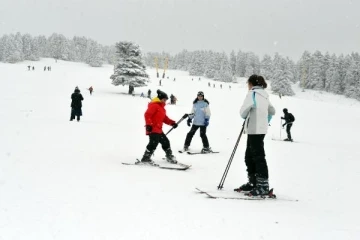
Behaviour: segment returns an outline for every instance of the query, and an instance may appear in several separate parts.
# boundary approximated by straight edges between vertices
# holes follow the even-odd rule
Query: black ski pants
[[[286,128],[287,136],[289,140],[293,138],[291,138],[291,134],[290,130],[292,126],[292,123],[288,124],[287,123]]]
[[[245,162],[247,167],[247,171],[249,176],[254,176],[255,174],[260,177],[266,178],[267,180],[268,176],[268,170],[267,163],[265,157],[264,144],[264,140],[265,134],[258,134],[254,135],[250,134],[247,138],[247,146],[245,154]]]
[[[202,126],[192,125],[191,129],[188,133],[186,137],[184,146],[190,146],[192,139],[197,130],[200,128],[200,136],[202,140],[203,146],[204,147],[206,148],[210,146],[209,145],[208,139],[206,133],[206,126]]]
[[[81,114],[82,116],[82,112],[81,108],[72,108],[71,111],[71,117],[70,119],[71,121],[75,119],[75,116],[77,116],[77,121],[81,120],[80,119]]]
[[[165,152],[169,150],[170,148],[170,142],[166,135],[164,133],[158,134],[160,133],[150,133],[149,136],[149,142],[146,148],[152,154],[156,149],[159,143],[162,145],[162,148]]]

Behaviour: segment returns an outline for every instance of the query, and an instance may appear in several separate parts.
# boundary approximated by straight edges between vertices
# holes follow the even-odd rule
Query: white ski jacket
[[[268,129],[268,125],[270,121],[272,116],[275,115],[275,109],[269,100],[269,96],[267,92],[263,88],[259,86],[255,86],[248,92],[243,104],[240,110],[240,114],[243,119],[245,119],[244,134],[266,134]]]

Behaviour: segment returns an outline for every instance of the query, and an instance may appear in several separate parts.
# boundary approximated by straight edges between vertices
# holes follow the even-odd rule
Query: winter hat
[[[287,107],[286,109],[285,107],[283,110],[284,113],[287,113],[288,111]]]
[[[199,91],[197,95],[197,96],[201,96],[204,97],[204,93],[201,91]]]
[[[168,95],[164,92],[160,90],[157,90],[158,98],[161,99],[165,99],[163,98],[168,99]]]

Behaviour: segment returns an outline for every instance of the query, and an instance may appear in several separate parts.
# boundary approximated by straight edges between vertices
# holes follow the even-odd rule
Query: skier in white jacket
[[[267,163],[265,158],[264,143],[264,137],[267,132],[268,126],[272,116],[275,115],[275,110],[269,100],[269,96],[265,89],[268,86],[263,76],[253,75],[248,78],[248,88],[249,90],[240,111],[240,115],[244,120],[245,118],[244,133],[248,135],[247,140],[247,146],[245,156],[245,162],[247,167],[248,177],[248,182],[235,189],[235,191],[248,191],[250,196],[267,195],[269,192],[269,184],[268,179],[269,177]]]

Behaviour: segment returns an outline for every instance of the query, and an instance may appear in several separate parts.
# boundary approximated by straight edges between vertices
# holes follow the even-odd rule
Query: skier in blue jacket
[[[210,148],[208,139],[206,133],[206,129],[209,124],[209,121],[211,114],[209,106],[209,102],[204,97],[204,93],[200,90],[197,95],[197,97],[193,102],[193,106],[190,114],[187,121],[187,125],[190,127],[193,120],[193,124],[190,131],[188,133],[185,140],[184,147],[184,151],[188,151],[193,137],[197,130],[200,128],[200,136],[202,140],[203,145],[203,149],[200,151],[203,153],[208,153],[212,152],[211,148]]]

